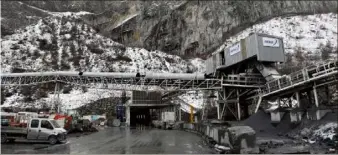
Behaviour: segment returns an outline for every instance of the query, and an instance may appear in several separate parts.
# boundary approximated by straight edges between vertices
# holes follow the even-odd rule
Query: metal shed
[[[248,59],[254,58],[259,61],[264,62],[284,62],[285,60],[284,48],[283,43],[283,39],[279,37],[265,34],[254,33],[244,39],[241,40],[233,45],[229,47],[224,50],[225,60],[225,65],[222,65],[222,68],[234,65]]]
[[[217,67],[224,65],[225,63],[224,51],[222,50],[218,50],[220,51],[217,51],[213,53],[212,53],[211,57],[208,58],[205,63],[206,65],[206,74],[209,75],[215,72]]]
[[[213,57],[209,57],[205,62],[206,66],[206,74],[208,75],[214,73],[215,70],[214,65],[212,59],[213,61]]]
[[[132,91],[132,104],[161,104],[162,95],[161,92],[151,91]]]

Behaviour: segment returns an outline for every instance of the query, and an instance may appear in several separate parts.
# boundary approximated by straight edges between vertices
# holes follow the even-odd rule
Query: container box
[[[162,95],[161,92],[153,91],[132,91],[132,104],[161,104]]]
[[[254,59],[261,62],[285,62],[285,56],[284,52],[283,39],[278,37],[265,34],[261,34],[255,33],[242,40],[229,47],[224,50],[225,58],[225,67],[231,66],[249,59]]]
[[[214,72],[218,69],[226,69],[230,66],[238,64],[248,60],[256,60],[262,62],[272,62],[270,63],[279,62],[285,62],[285,54],[284,50],[283,39],[279,37],[270,35],[257,33],[252,34],[229,47],[224,49],[224,51],[218,51],[212,54],[206,63],[207,68],[207,74],[210,74]]]

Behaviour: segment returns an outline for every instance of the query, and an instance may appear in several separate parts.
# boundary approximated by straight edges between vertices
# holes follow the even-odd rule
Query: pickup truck
[[[60,126],[55,120],[42,118],[32,118],[32,119],[28,121],[27,128],[23,127],[1,126],[1,143],[5,143],[8,141],[15,141],[16,139],[20,140],[24,140],[32,142],[48,142],[53,145],[59,142],[64,143],[62,142],[66,142],[66,138],[67,134],[66,130],[61,127]]]

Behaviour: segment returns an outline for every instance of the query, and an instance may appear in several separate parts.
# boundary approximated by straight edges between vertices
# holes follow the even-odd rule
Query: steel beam
[[[128,106],[133,107],[160,107],[171,106],[174,104],[131,104]]]
[[[319,107],[319,103],[317,90],[316,87],[313,87],[313,91],[315,102],[316,107],[318,108]]]
[[[237,88],[237,112],[238,118],[237,116],[239,122],[241,119],[241,110],[240,99],[239,94],[240,96],[239,91]]]
[[[257,113],[259,108],[262,101],[262,96],[260,95],[259,94],[259,98],[256,106],[255,113]]]
[[[300,94],[301,93],[297,92],[294,94],[296,95],[297,105],[296,105],[298,109],[300,106]]]

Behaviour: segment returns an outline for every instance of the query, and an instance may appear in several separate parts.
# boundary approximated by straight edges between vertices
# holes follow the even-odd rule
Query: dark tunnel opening
[[[152,121],[150,112],[150,108],[146,107],[132,107],[130,110],[130,125],[131,127],[142,126],[151,126],[151,121]]]

